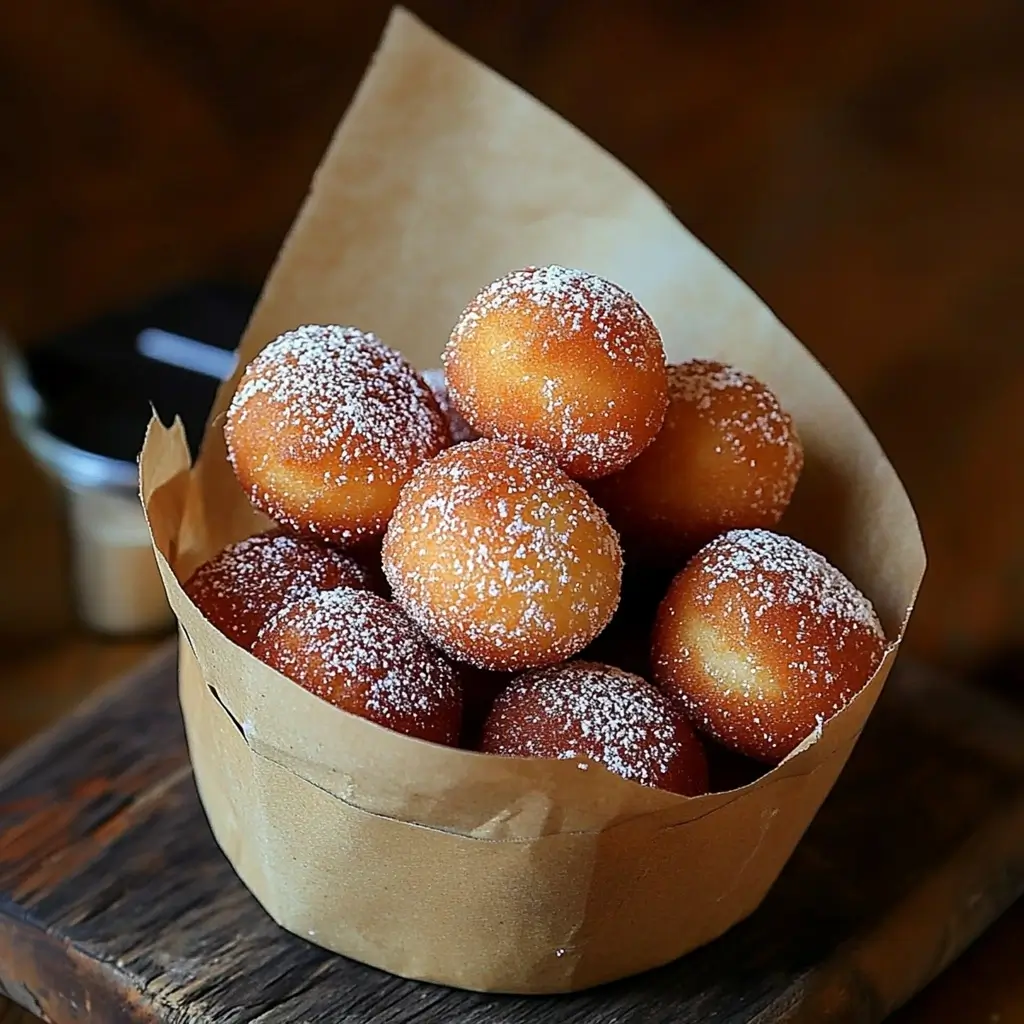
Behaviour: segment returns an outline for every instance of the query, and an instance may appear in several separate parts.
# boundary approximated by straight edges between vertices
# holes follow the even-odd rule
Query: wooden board
[[[721,940],[661,970],[591,992],[560,998],[487,997],[401,980],[320,950],[279,930],[241,886],[211,838],[194,790],[176,702],[173,651],[166,651],[0,765],[0,988],[15,1001],[53,1021],[158,1021],[371,1024],[439,1020],[475,1024],[549,1020],[588,1024],[680,1022],[876,1021],[929,981],[1024,890],[1024,719],[997,699],[911,665],[898,668],[843,777],[761,910]]]

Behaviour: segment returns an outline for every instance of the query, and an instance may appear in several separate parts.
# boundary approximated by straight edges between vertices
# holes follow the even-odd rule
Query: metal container
[[[77,616],[89,629],[112,636],[143,635],[170,629],[174,623],[157,569],[138,493],[137,455],[152,407],[181,415],[194,452],[219,382],[233,370],[233,350],[248,318],[254,296],[243,290],[206,286],[174,292],[128,312],[116,314],[22,350],[0,335],[0,373],[4,402],[15,434],[40,467],[58,483],[65,499],[72,561],[71,572]]]

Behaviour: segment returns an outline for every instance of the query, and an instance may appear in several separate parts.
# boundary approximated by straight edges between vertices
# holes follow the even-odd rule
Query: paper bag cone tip
[[[490,991],[551,992],[583,988],[665,963],[721,934],[758,907],[842,769],[891,669],[924,569],[924,552],[912,506],[891,465],[848,398],[757,296],[676,221],[650,189],[578,131],[395,7],[375,58],[328,150],[240,343],[237,373],[220,390],[194,467],[180,421],[166,428],[154,413],[140,459],[141,489],[168,595],[181,626],[180,696],[196,782],[215,837],[244,882],[278,923],[325,947],[404,976]],[[231,643],[201,616],[178,582],[227,543],[264,529],[226,460],[221,418],[245,364],[276,335],[304,323],[352,324],[373,331],[422,369],[433,366],[464,304],[485,284],[514,268],[538,262],[582,267],[620,284],[637,296],[661,329],[670,362],[701,356],[730,362],[766,381],[793,415],[810,457],[784,528],[825,553],[872,599],[893,642],[867,687],[782,764],[751,785],[690,800],[567,763],[489,757],[411,740],[337,711]]]

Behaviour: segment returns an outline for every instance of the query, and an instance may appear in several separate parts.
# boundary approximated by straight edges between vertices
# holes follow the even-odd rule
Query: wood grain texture
[[[717,1020],[727,1022],[876,1021],[920,989],[1024,889],[1024,719],[1001,702],[906,666],[894,677],[847,770],[763,908],[724,938],[664,969],[586,993],[560,998],[491,997],[405,981],[318,949],[276,928],[238,881],[213,842],[195,794],[176,703],[173,652],[168,652],[0,765],[0,985],[15,1001],[53,1021],[155,1021],[392,1024],[433,1019],[474,1024],[553,1020],[591,1024]]]

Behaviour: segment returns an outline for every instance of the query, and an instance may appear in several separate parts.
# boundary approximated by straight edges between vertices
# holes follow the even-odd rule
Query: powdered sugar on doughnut
[[[619,286],[585,271],[558,266],[518,270],[489,285],[471,302],[456,323],[443,358],[449,390],[464,417],[479,434],[545,452],[577,479],[594,479],[623,468],[652,441],[663,421],[667,404],[664,349],[656,325],[635,298]]]
[[[617,604],[621,559],[617,538],[601,511],[583,489],[543,457],[501,442],[483,440],[453,448],[421,467],[405,487],[384,541],[384,568],[396,600],[437,644],[454,656],[482,668],[503,669],[557,662],[577,652],[605,626]],[[514,622],[492,612],[511,601],[519,611]],[[602,567],[604,575],[588,570],[593,565]]]
[[[773,493],[760,496],[763,505],[770,506],[785,500],[792,491],[803,465],[803,450],[790,417],[782,408],[774,394],[757,379],[732,366],[705,359],[668,366],[668,386],[670,401],[682,401],[694,407],[702,417],[712,423],[722,439],[723,453],[741,460],[750,458],[750,450],[767,444],[786,448],[785,471],[770,489]],[[719,396],[726,397],[728,392],[734,392],[739,402],[718,401]]]
[[[866,684],[883,657],[886,642],[883,628],[869,600],[823,556],[790,537],[759,529],[728,531],[703,549],[675,579],[660,608],[654,634],[653,667],[658,684],[675,698],[698,727],[746,755],[770,762],[779,760],[846,705]]]
[[[272,403],[283,427],[298,426],[301,430],[300,449],[290,453],[293,459],[314,461],[329,452],[337,452],[341,459],[374,456],[382,474],[403,473],[410,462],[427,457],[437,449],[439,414],[431,391],[407,361],[373,335],[352,327],[332,325],[303,325],[280,336],[264,348],[247,368],[228,410],[228,422],[245,423],[249,404],[257,394]]]
[[[287,604],[307,598],[323,590],[341,586],[371,590],[375,583],[368,570],[356,560],[311,538],[298,538],[277,531],[254,536],[232,545],[198,568],[184,585],[185,591],[207,617],[236,643],[248,648],[266,620]]]
[[[344,691],[359,690],[358,701],[372,720],[410,734],[431,738],[438,725],[454,721],[456,736],[462,693],[454,667],[435,649],[397,606],[370,592],[340,589],[321,593],[286,608],[265,626],[256,647],[256,654],[321,698],[342,707],[352,702]]]
[[[537,320],[553,316],[560,331],[567,336],[586,330],[601,343],[609,359],[645,360],[651,357],[650,337],[658,333],[651,319],[632,295],[618,285],[579,269],[551,265],[542,268],[530,267],[508,274],[483,290],[456,323],[453,334],[459,335],[472,327],[476,321],[490,313],[510,309],[531,314]],[[551,343],[557,343],[558,337],[551,337]]]
[[[308,325],[282,335],[266,347],[246,369],[227,412],[223,432],[234,473],[256,507],[295,532],[312,534],[345,546],[382,535],[401,488],[416,466],[450,444],[447,424],[429,387],[400,355],[371,335],[350,327]]]
[[[754,428],[766,443],[784,445],[790,443],[790,418],[782,409],[774,395],[754,377],[732,366],[711,361],[695,360],[686,363],[670,365],[668,369],[668,386],[670,399],[684,401],[694,405],[700,410],[711,413],[714,408],[714,392],[736,390],[756,397],[756,409],[743,415],[742,420],[752,422]]]
[[[608,665],[581,661],[527,673],[514,680],[497,699],[485,728],[483,746],[488,752],[506,756],[547,757],[568,760],[590,758],[622,777],[649,786],[659,786],[672,777],[681,758],[696,758],[703,768],[700,752],[693,750],[697,742],[661,693],[641,678]]]
[[[790,537],[769,530],[731,530],[706,548],[701,557],[701,576],[706,589],[702,600],[706,605],[712,603],[719,587],[733,581],[742,582],[746,596],[752,601],[754,618],[760,618],[771,608],[779,605],[797,608],[819,620],[835,622],[837,631],[852,627],[864,628],[884,640],[884,632],[871,602],[833,565],[823,556]]]

